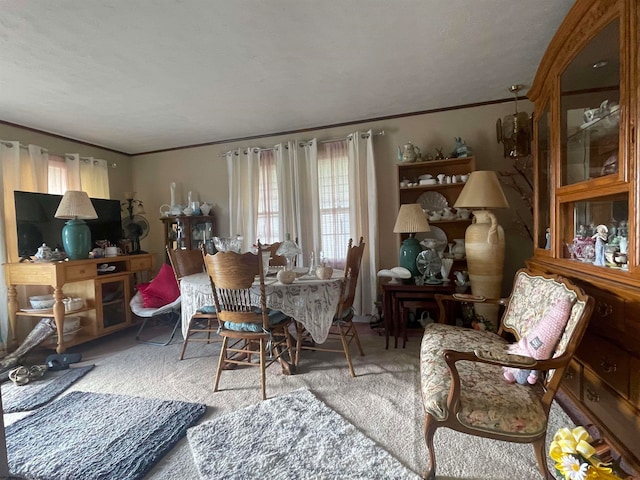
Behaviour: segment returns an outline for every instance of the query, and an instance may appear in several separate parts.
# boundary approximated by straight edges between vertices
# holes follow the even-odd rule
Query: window
[[[345,259],[346,249],[350,235],[349,167],[347,145],[346,140],[320,143],[318,147],[318,171],[319,203],[321,227],[321,235],[322,255],[331,265],[341,266]]]
[[[48,169],[48,193],[63,195],[68,188],[67,179],[67,166],[64,158],[60,156],[49,154]]]
[[[279,218],[280,212],[277,177],[276,170],[276,158],[274,149],[268,150],[261,150],[259,156],[260,169],[259,180],[258,216],[256,230],[259,241],[264,244],[269,244],[283,240],[280,230]]]

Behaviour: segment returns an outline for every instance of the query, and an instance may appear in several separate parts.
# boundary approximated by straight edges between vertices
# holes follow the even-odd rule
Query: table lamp
[[[416,263],[416,259],[422,248],[419,243],[414,237],[415,233],[431,231],[425,214],[420,204],[402,204],[399,211],[393,231],[395,233],[408,233],[409,237],[402,242],[399,256],[400,262],[400,266],[409,270],[414,278],[420,275]]]
[[[55,213],[55,218],[68,219],[62,231],[62,244],[69,260],[85,259],[89,257],[89,253],[91,249],[91,235],[89,227],[84,221],[86,219],[96,219],[98,216],[86,192],[82,191],[75,191],[67,190],[64,195]]]
[[[475,218],[473,223],[467,227],[465,234],[465,245],[468,271],[472,294],[483,296],[487,298],[499,298],[501,293],[505,252],[505,241],[503,228],[499,225],[495,215],[487,209],[509,208],[507,200],[495,171],[474,171],[470,176],[453,207],[471,209]],[[494,313],[488,314],[484,317],[497,325],[497,308]],[[476,303],[476,307],[491,307],[492,305],[481,306]]]

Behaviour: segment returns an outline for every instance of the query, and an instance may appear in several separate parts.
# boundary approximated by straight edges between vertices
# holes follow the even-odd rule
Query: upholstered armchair
[[[541,474],[546,479],[552,479],[546,464],[545,445],[548,416],[552,401],[559,387],[563,374],[585,331],[595,302],[566,279],[557,276],[535,275],[522,268],[516,274],[510,298],[494,299],[460,295],[437,295],[436,299],[440,307],[440,321],[426,326],[421,346],[420,358],[422,399],[425,413],[424,434],[429,453],[429,465],[424,478],[435,479],[436,459],[433,439],[437,428],[446,427],[465,433],[504,441],[533,444]],[[498,333],[450,325],[454,320],[446,318],[448,302],[471,302],[494,303],[505,306]],[[514,343],[505,338],[512,333]]]

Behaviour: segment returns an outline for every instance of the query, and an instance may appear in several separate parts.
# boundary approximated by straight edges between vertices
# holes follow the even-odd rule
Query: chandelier
[[[511,115],[507,115],[502,119],[497,120],[496,127],[497,139],[498,143],[503,143],[505,158],[517,158],[530,155],[531,151],[532,130],[531,119],[526,112],[518,112],[517,102],[518,98],[518,93],[525,85],[517,84],[510,86],[508,90],[514,94],[515,106],[515,113]]]

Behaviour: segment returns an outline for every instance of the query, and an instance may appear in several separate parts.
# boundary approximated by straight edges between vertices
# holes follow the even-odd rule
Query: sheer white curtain
[[[230,235],[244,235],[244,251],[250,250],[257,238],[257,221],[259,186],[259,149],[250,147],[244,151],[240,150],[228,152],[226,156],[229,175],[229,199]]]
[[[76,153],[67,153],[65,157],[66,177],[67,189],[72,190],[81,190],[86,192],[90,197],[110,199],[110,193],[108,175],[108,164],[106,160],[98,159],[91,157],[81,157]]]
[[[355,132],[348,136],[349,176],[351,197],[354,201],[350,206],[350,218],[351,236],[355,241],[362,235],[366,244],[361,266],[359,287],[354,302],[354,308],[356,312],[367,314],[372,312],[377,293],[377,274],[379,262],[378,213],[378,201],[372,130],[363,133]]]
[[[313,248],[312,244],[303,235],[303,218],[307,209],[307,202],[302,194],[306,189],[306,181],[304,177],[304,168],[303,159],[298,150],[296,142],[291,141],[275,145],[274,150],[276,158],[276,167],[278,182],[278,193],[281,208],[279,217],[280,231],[284,236],[279,240],[286,240],[286,234],[290,234],[292,239],[298,239],[299,246],[307,255]]]
[[[301,173],[300,195],[304,200],[303,208],[304,214],[301,220],[301,227],[302,237],[308,246],[309,251],[313,250],[317,255],[322,250],[320,210],[319,201],[318,160],[317,139],[313,139],[304,143],[302,147],[304,155],[304,169]],[[315,261],[319,261],[318,257]]]
[[[48,188],[48,153],[40,147],[33,145],[21,149],[19,142],[8,142],[2,141],[0,145],[0,176],[2,192],[0,196],[0,213],[3,217],[0,223],[0,263],[13,262],[18,261],[16,220],[14,198],[14,190],[46,193]],[[4,275],[0,275],[0,305],[7,306],[7,287]],[[3,315],[0,319],[0,330],[4,349],[8,336],[8,319]]]

